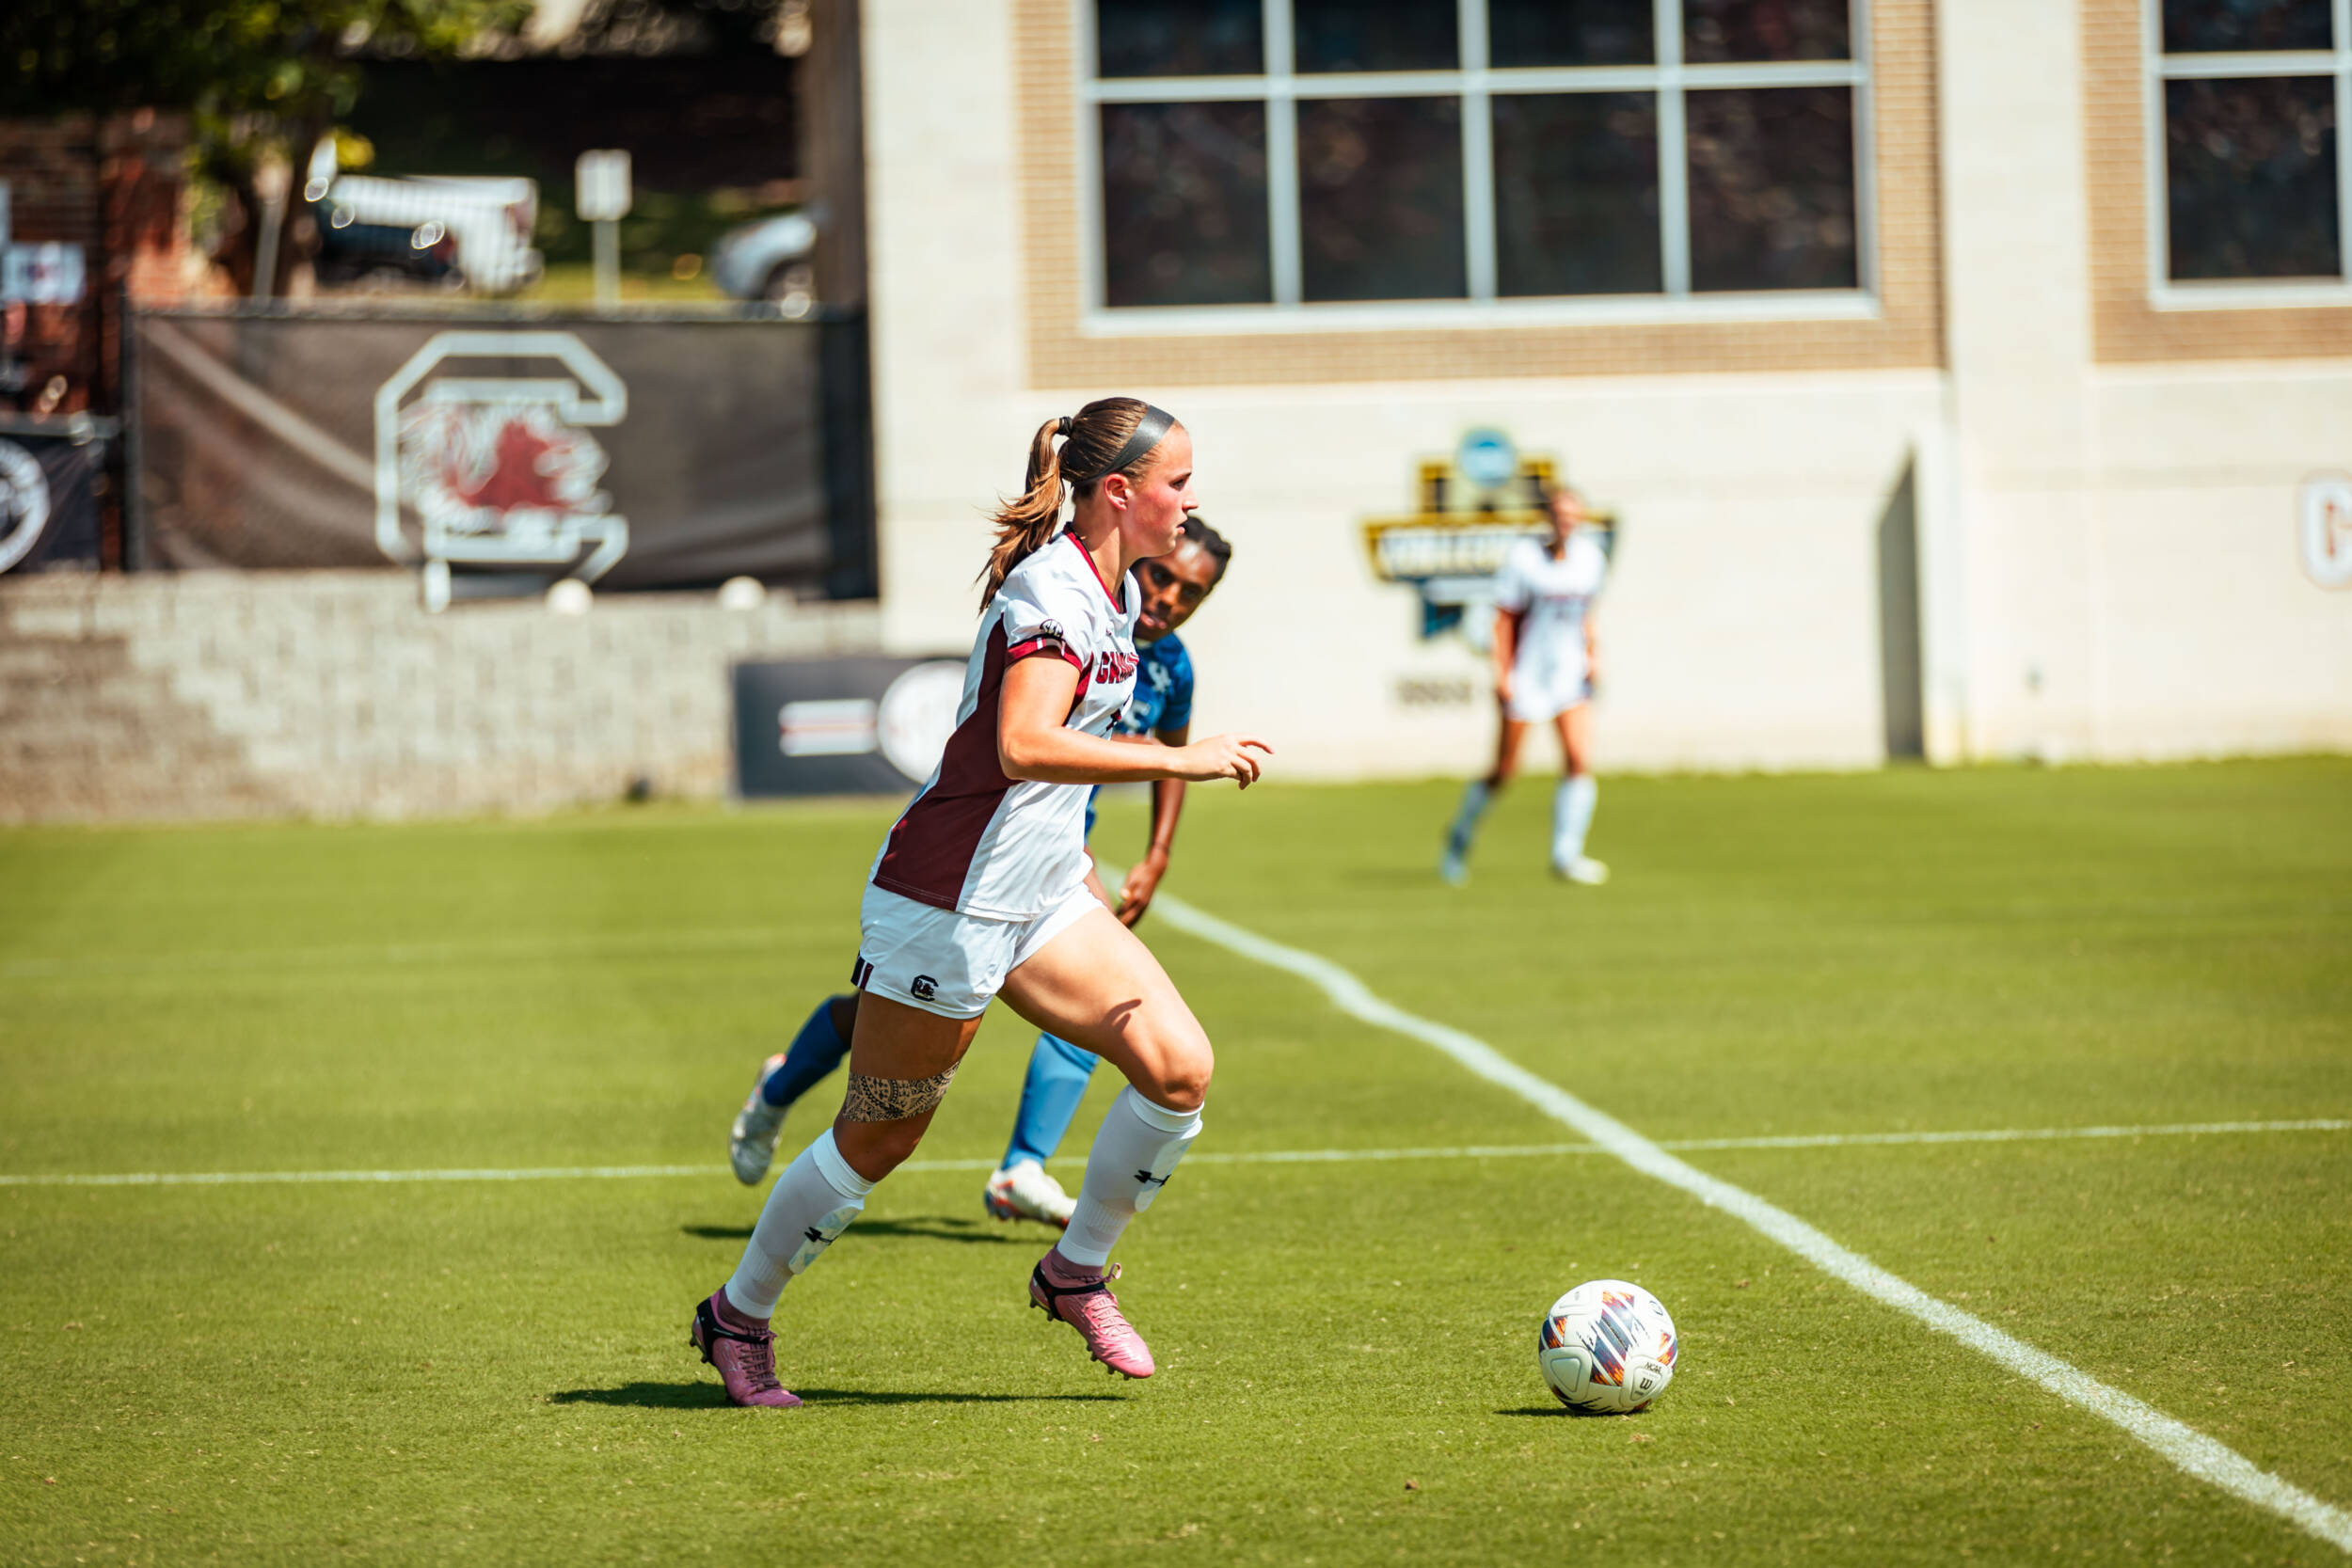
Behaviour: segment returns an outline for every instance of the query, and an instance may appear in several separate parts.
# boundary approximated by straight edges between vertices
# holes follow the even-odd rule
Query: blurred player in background
[[[802,1402],[778,1381],[771,1317],[784,1291],[855,1221],[872,1189],[917,1148],[991,1002],[999,995],[1032,1024],[1110,1059],[1127,1080],[1097,1132],[1069,1227],[1030,1273],[1030,1302],[1079,1333],[1091,1358],[1130,1378],[1153,1375],[1154,1358],[1113,1295],[1110,1253],[1135,1217],[1153,1202],[1199,1131],[1214,1062],[1210,1040],[1156,958],[1089,890],[1084,818],[1094,784],[1164,780],[1255,782],[1270,748],[1254,736],[1223,735],[1176,748],[1115,742],[1108,732],[1135,692],[1141,594],[1132,568],[1175,550],[1193,503],[1191,437],[1169,415],[1136,399],[1110,398],[1042,425],[1029,443],[1025,493],[1001,508],[985,578],[987,605],[968,663],[957,721],[937,769],[884,838],[863,895],[853,982],[860,991],[842,1109],[773,1182],[734,1275],[694,1307],[689,1341],[719,1372],[732,1404],[776,1408]]]
[[[1546,493],[1552,529],[1549,540],[1523,539],[1513,546],[1496,578],[1496,618],[1492,653],[1501,724],[1495,766],[1486,777],[1469,784],[1446,840],[1439,874],[1450,885],[1463,885],[1477,828],[1489,805],[1513,776],[1529,726],[1549,721],[1557,729],[1565,760],[1565,776],[1555,791],[1550,864],[1556,876],[1580,884],[1597,885],[1608,880],[1608,866],[1583,853],[1597,789],[1591,771],[1589,700],[1597,684],[1599,669],[1594,601],[1605,578],[1608,560],[1579,495],[1563,485]]]
[[[1198,515],[1191,515],[1174,551],[1138,565],[1134,575],[1142,591],[1135,639],[1140,662],[1134,695],[1114,724],[1115,735],[1181,747],[1188,742],[1194,686],[1192,665],[1177,632],[1220,581],[1230,563],[1232,546]],[[1032,1053],[1009,1145],[1001,1165],[984,1187],[984,1204],[994,1217],[1067,1225],[1074,1201],[1042,1167],[1064,1137],[1100,1058],[1053,1035],[1041,1033]],[[730,1131],[729,1160],[738,1179],[749,1186],[762,1180],[771,1162],[783,1117],[791,1105],[834,1069],[848,1053],[859,998],[852,992],[828,998],[814,1010],[786,1052],[768,1057]],[[1087,886],[1131,928],[1142,918],[1167,868],[1186,787],[1182,780],[1154,782],[1150,844],[1143,857],[1128,873],[1114,903],[1089,867]],[[1085,823],[1089,838],[1096,814],[1090,799]]]

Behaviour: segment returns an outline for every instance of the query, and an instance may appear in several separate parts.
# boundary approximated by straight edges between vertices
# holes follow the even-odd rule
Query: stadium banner
[[[863,505],[865,431],[864,401],[833,385],[850,355],[828,337],[863,331],[862,322],[761,318],[270,314],[184,310],[135,316],[136,566],[167,569],[409,567],[421,573],[428,606],[477,593],[534,593],[567,576],[608,589],[689,589],[744,575],[771,583],[828,584],[866,525],[835,515]]]
[[[56,432],[34,433],[24,420],[0,423],[0,572],[21,575],[55,571],[96,571],[101,563],[100,483],[104,470],[107,444],[86,424],[79,428],[59,420]]]
[[[733,669],[738,793],[742,799],[835,794],[906,794],[928,780],[945,750],[962,694],[966,660],[960,655],[927,658],[862,657],[739,663]]]
[[[1503,431],[1482,427],[1466,433],[1451,460],[1423,460],[1417,465],[1416,512],[1363,520],[1365,547],[1375,580],[1412,587],[1420,599],[1419,635],[1424,641],[1455,631],[1482,653],[1491,642],[1493,581],[1512,546],[1522,538],[1548,538],[1550,523],[1542,497],[1555,481],[1556,460],[1548,456],[1522,455]],[[1614,515],[1605,512],[1587,513],[1605,553],[1613,552],[1617,527]]]

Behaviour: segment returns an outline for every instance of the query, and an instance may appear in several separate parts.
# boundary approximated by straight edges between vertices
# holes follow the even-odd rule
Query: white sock
[[[838,1151],[830,1126],[787,1166],[772,1187],[737,1270],[724,1287],[729,1303],[739,1311],[756,1320],[769,1318],[789,1279],[805,1270],[857,1216],[875,1184],[857,1175]]]
[[[1486,780],[1472,780],[1466,787],[1451,832],[1452,843],[1466,849],[1492,799],[1492,792]]]
[[[1555,865],[1565,868],[1582,856],[1584,845],[1597,802],[1597,783],[1591,774],[1581,774],[1564,779],[1555,790],[1552,857]]]
[[[1097,1271],[1105,1266],[1109,1253],[1134,1216],[1148,1208],[1201,1127],[1201,1113],[1171,1111],[1145,1099],[1128,1085],[1116,1098],[1092,1146],[1084,1180],[1069,1227],[1055,1249],[1070,1261]]]

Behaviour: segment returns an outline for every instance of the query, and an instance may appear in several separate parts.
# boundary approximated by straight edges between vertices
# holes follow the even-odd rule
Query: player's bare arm
[[[1140,747],[1067,728],[1066,720],[1079,689],[1080,672],[1063,659],[1040,657],[1021,660],[1005,673],[998,736],[999,764],[1007,777],[1019,781],[1083,784],[1152,782],[1173,779],[1198,783],[1232,779],[1244,787],[1256,781],[1273,748],[1255,736],[1221,735],[1180,748]]]

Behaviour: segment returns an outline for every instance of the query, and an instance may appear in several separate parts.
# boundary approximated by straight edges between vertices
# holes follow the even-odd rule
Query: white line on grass
[[[0,1186],[182,1186],[623,1180],[712,1176],[728,1172],[728,1167],[714,1164],[533,1167],[215,1172],[0,1174]],[[1770,1136],[1659,1141],[1660,1148],[1686,1151],[1760,1150],[2187,1135],[2352,1131],[2352,1118],[2067,1128],[1972,1130]],[[1282,1164],[1576,1156],[1615,1152],[1594,1142],[1527,1145],[1213,1152],[1189,1154],[1187,1164]],[[986,1159],[909,1161],[897,1168],[911,1173],[992,1171],[995,1163]],[[1083,1164],[1083,1155],[1055,1161],[1063,1164]]]
[[[2184,1471],[2290,1521],[2323,1541],[2352,1554],[2352,1515],[2256,1465],[2235,1450],[1971,1314],[1932,1297],[1793,1215],[1749,1192],[1702,1172],[1635,1131],[1506,1058],[1488,1044],[1462,1031],[1412,1015],[1377,996],[1349,971],[1319,956],[1272,942],[1162,893],[1156,906],[1163,921],[1247,958],[1293,974],[1317,987],[1340,1010],[1375,1026],[1422,1040],[1474,1074],[1517,1095],[1635,1168],[1739,1218],[1825,1272],[1964,1344],[2114,1425]]]

